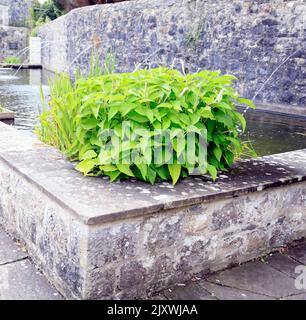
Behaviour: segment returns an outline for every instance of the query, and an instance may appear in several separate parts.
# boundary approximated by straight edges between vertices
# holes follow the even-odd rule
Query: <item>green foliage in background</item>
[[[12,57],[8,57],[4,59],[4,64],[12,65],[14,64],[18,65],[22,63],[21,59],[19,57],[11,56]]]
[[[33,29],[42,25],[50,21],[54,20],[64,14],[65,14],[64,8],[60,5],[58,1],[54,0],[48,0],[41,4],[38,0],[34,0],[32,5],[30,27]]]
[[[241,141],[238,134],[246,128],[246,122],[242,114],[235,109],[237,105],[246,105],[255,107],[252,102],[239,96],[233,85],[236,78],[230,75],[221,75],[219,71],[204,71],[194,74],[184,75],[178,71],[165,68],[150,69],[121,74],[108,72],[101,76],[98,68],[87,78],[78,76],[73,85],[66,75],[59,76],[51,86],[51,99],[40,118],[41,128],[36,130],[41,140],[59,149],[71,159],[81,161],[76,168],[86,175],[105,175],[110,177],[111,181],[124,178],[133,177],[152,183],[162,180],[172,180],[173,185],[181,178],[193,173],[196,168],[201,174],[209,173],[215,180],[219,171],[225,171],[230,168],[236,157],[240,157],[247,147]],[[172,158],[167,154],[166,141],[162,141],[158,156],[162,161],[156,164],[153,157],[155,152],[151,140],[139,135],[135,132],[143,129],[150,132],[152,137],[160,130],[172,130],[170,142],[174,150]],[[183,132],[185,136],[190,132],[195,132],[197,138],[195,142],[195,159],[191,162],[182,163],[178,161],[185,149],[185,143],[176,132]],[[207,131],[207,162],[203,165],[199,158],[199,140],[198,133],[202,130]],[[108,140],[103,140],[103,133],[110,129],[114,130],[124,149],[108,148]],[[135,161],[130,164],[124,161],[128,151],[135,151],[145,162]],[[126,121],[130,124],[127,129],[132,133],[133,139],[129,145],[124,145],[127,134],[123,125]],[[121,163],[115,162],[114,159],[120,159]]]

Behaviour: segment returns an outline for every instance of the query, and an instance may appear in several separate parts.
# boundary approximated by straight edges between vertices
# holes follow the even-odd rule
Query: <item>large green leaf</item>
[[[92,159],[97,157],[97,153],[93,150],[89,150],[85,152],[82,156],[80,160]]]
[[[173,185],[175,185],[179,179],[180,178],[181,170],[181,165],[179,164],[168,164],[168,168],[171,176]]]
[[[147,173],[149,181],[151,184],[154,184],[156,179],[156,171],[155,171],[150,167],[148,167],[148,173]]]
[[[215,117],[218,121],[222,123],[226,126],[229,127],[233,127],[233,120],[231,116],[222,112],[223,111],[218,111],[215,116]]]
[[[251,100],[243,98],[238,98],[237,100],[239,104],[248,106],[249,107],[253,109],[256,109],[256,106]]]
[[[92,171],[95,166],[96,166],[97,162],[96,160],[92,159],[88,159],[81,161],[76,167],[76,169],[86,175],[91,171]]]
[[[236,112],[234,113],[236,118],[238,119],[241,124],[243,132],[244,130],[245,132],[246,126],[246,121],[243,115],[238,112]]]
[[[80,124],[82,128],[87,129],[87,130],[95,128],[99,123],[97,119],[91,118],[87,119],[83,119]]]
[[[213,151],[214,155],[219,162],[220,162],[222,155],[222,149],[219,147],[215,147]]]
[[[212,176],[213,180],[216,180],[217,176],[217,170],[215,166],[208,164],[207,166],[207,170],[210,174]]]
[[[117,167],[120,172],[126,174],[128,176],[134,177],[134,175],[132,171],[131,170],[129,165],[121,164],[116,164]]]

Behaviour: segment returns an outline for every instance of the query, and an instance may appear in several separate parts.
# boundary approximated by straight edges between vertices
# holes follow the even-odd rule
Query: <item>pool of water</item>
[[[19,129],[22,130],[32,131],[34,127],[37,123],[37,119],[41,109],[40,88],[41,85],[46,96],[49,92],[47,84],[49,75],[41,70],[22,70],[6,69],[0,68],[0,105],[5,108],[9,109],[15,113],[15,121],[14,126]]]
[[[272,113],[259,111],[248,110],[246,115],[247,121],[247,130],[243,137],[245,141],[250,141],[257,154],[260,156],[274,154],[306,148],[306,117],[302,117],[289,115]]]
[[[255,111],[249,110],[247,114],[248,131],[243,135],[243,139],[250,141],[259,156],[273,154],[306,148],[306,118]],[[41,70],[20,70],[17,74],[15,70],[8,70],[0,69],[0,105],[15,112],[16,117],[14,126],[20,130],[32,131],[37,122],[37,118],[41,110],[40,89],[40,85],[43,85],[44,94],[48,95],[48,79],[52,78],[52,74]]]

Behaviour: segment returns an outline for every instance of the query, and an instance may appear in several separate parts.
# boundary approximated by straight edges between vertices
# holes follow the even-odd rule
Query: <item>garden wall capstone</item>
[[[119,2],[126,1],[130,1],[128,0],[58,0],[58,3],[62,5],[66,11],[72,10],[72,9],[80,7],[98,4],[114,3]]]
[[[144,297],[169,286],[190,279],[194,274],[211,272],[258,257],[295,240],[306,236],[306,150],[297,151],[240,162],[226,175],[221,175],[214,184],[207,176],[189,177],[174,187],[168,183],[157,184],[153,186],[133,180],[113,183],[104,178],[84,177],[58,151],[39,142],[36,138],[19,132],[0,122],[0,223],[9,232],[26,245],[30,255],[47,276],[66,297],[78,299],[119,299]]]
[[[45,40],[53,41],[51,46],[46,45],[43,51],[43,65],[53,71],[73,71],[79,64],[83,70],[88,68],[92,47],[99,48],[102,57],[107,49],[117,56],[118,71],[132,71],[142,61],[142,66],[173,65],[181,69],[180,59],[184,60],[187,69],[191,72],[201,69],[219,69],[223,72],[235,74],[239,79],[238,87],[242,95],[263,102],[294,105],[306,107],[306,40],[305,36],[306,24],[306,3],[302,0],[237,0],[233,1],[223,0],[140,0],[86,7],[73,10],[68,14],[40,28],[39,35]],[[276,69],[285,61],[281,68]],[[269,80],[263,88],[263,83]]]

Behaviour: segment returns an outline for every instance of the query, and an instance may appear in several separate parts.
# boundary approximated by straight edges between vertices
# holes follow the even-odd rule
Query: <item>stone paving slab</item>
[[[64,299],[47,280],[35,267],[31,261],[27,257],[27,253],[22,251],[21,247],[15,242],[0,228],[0,300],[59,300]]]
[[[300,246],[289,249],[288,255],[292,258],[299,262],[301,264],[302,264],[306,265],[306,245],[302,245],[304,246]]]
[[[297,275],[294,272],[295,267],[302,264],[294,260],[291,256],[297,257],[302,261],[306,250],[306,243],[297,247],[289,249],[288,254],[282,254],[278,253],[272,254],[266,259],[250,262],[240,266],[225,270],[209,276],[204,279],[198,278],[196,282],[192,282],[185,286],[175,287],[169,290],[164,291],[153,298],[160,300],[164,299],[177,300],[187,299],[204,300],[273,300],[277,299],[282,300],[306,300],[306,290],[298,290],[295,288],[294,281]]]
[[[290,257],[286,255],[280,254],[274,254],[270,256],[266,262],[269,266],[285,274],[290,277],[294,278],[294,280],[297,276],[296,272],[295,274],[295,269],[300,263],[294,260]]]
[[[294,285],[294,279],[293,279],[264,263],[255,261],[257,262],[251,262],[241,266],[218,273],[207,278],[207,281],[238,289],[245,290],[255,293],[266,295],[270,297],[281,298],[291,295],[303,293],[301,291],[296,289]]]
[[[302,293],[302,294],[290,296],[282,299],[280,300],[306,300],[306,293]]]
[[[274,298],[259,294],[250,292],[245,290],[240,290],[235,288],[227,287],[205,281],[202,281],[198,283],[202,287],[207,291],[211,293],[211,295],[219,300],[274,300]]]
[[[14,242],[12,240],[4,231],[0,229],[0,265],[2,265],[19,260],[25,259],[27,257],[27,253],[22,251],[20,247]]]
[[[62,298],[59,294],[50,284],[46,279],[34,266],[28,259],[0,266],[0,300],[61,300]]]
[[[185,286],[177,286],[171,289],[166,290],[164,293],[167,299],[172,300],[215,300],[215,297],[212,296],[210,292],[207,291],[197,283],[195,283],[191,282]]]

